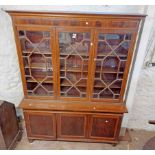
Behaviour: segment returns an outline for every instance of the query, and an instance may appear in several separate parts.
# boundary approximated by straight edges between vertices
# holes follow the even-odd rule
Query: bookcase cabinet
[[[135,45],[142,20],[146,17],[144,15],[98,14],[86,13],[88,14],[76,13],[40,12],[30,12],[8,11],[12,18],[16,44],[20,67],[24,93],[24,97],[20,105],[23,110],[25,118],[28,140],[39,139],[81,141],[117,143],[122,121],[123,115],[127,110],[124,102],[128,76],[134,54]]]

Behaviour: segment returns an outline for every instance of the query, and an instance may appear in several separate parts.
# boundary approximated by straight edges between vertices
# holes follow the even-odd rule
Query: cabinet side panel
[[[0,128],[0,150],[6,149],[6,145],[5,144],[3,135],[1,130]],[[1,128],[1,125],[0,127]]]
[[[1,120],[0,125],[1,123],[1,129],[5,143],[7,148],[9,148],[9,147],[12,143],[19,130],[18,122],[17,120],[15,108],[12,104],[4,103],[3,104],[1,107],[2,108],[1,113]]]
[[[19,37],[18,36],[17,26],[15,26],[14,20],[16,19],[12,18],[12,22],[14,23],[12,23],[14,31],[14,35],[15,39],[17,52],[19,65],[20,70],[21,74],[22,83],[23,87],[24,96],[27,96],[27,92],[26,89],[27,91],[26,85],[25,74],[23,62],[21,50]]]

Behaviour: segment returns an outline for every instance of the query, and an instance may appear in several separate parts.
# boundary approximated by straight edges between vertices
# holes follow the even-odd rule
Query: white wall
[[[140,77],[139,78],[138,83],[135,94],[133,100],[133,105],[128,116],[129,117],[129,121],[127,125],[129,128],[133,128],[142,129],[151,130],[155,131],[155,127],[154,125],[150,125],[148,124],[148,120],[155,120],[155,67],[151,67],[153,68],[142,69],[140,73]]]
[[[131,86],[129,92],[129,96],[127,102],[127,106],[129,110],[129,114],[127,114],[123,122],[123,126],[128,126],[132,128],[144,128],[150,130],[155,130],[151,125],[147,126],[147,120],[151,118],[155,118],[153,107],[154,107],[153,102],[155,98],[150,91],[154,89],[154,85],[152,85],[152,81],[154,81],[153,76],[155,73],[153,68],[145,70],[140,71],[143,61],[145,50],[151,29],[152,22],[152,18],[155,17],[154,14],[152,7],[149,7],[149,15],[147,18],[146,24],[144,26],[144,30],[142,36],[140,47],[138,51],[138,55],[134,71],[132,78]],[[18,105],[23,96],[22,86],[16,50],[13,33],[10,17],[4,12],[0,11],[0,52],[0,63],[1,61],[0,70],[0,99],[8,100],[8,101],[12,102],[16,105]],[[116,13],[142,13],[147,10],[145,6],[0,6],[0,8],[8,10],[28,10],[51,11],[69,11],[92,12],[101,12],[105,13],[109,12]],[[139,83],[137,89],[136,88],[137,80],[140,78]],[[149,78],[146,77],[149,75]],[[147,88],[147,91],[144,89]],[[139,75],[140,72],[140,76]]]
[[[154,27],[155,21],[155,6],[149,6],[147,10],[146,9],[147,18],[146,18],[141,38],[137,56],[135,64],[131,82],[128,96],[127,101],[127,105],[129,112],[124,119],[123,125],[128,127],[131,128],[143,129],[150,130],[155,130],[155,126],[148,124],[148,120],[153,119],[155,119],[155,104],[152,102],[155,102],[155,98],[153,94],[155,87],[154,83],[155,81],[154,77],[155,73],[155,68],[142,68],[143,66],[143,62],[146,54],[146,50],[148,45],[149,40],[150,42],[150,37],[152,33],[152,27]],[[138,84],[137,86],[137,82],[138,80]]]

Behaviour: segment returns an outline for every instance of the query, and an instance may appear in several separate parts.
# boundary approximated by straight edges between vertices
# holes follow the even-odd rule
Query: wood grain
[[[79,141],[92,142],[98,142],[117,143],[121,126],[123,115],[127,110],[124,100],[126,87],[130,69],[134,54],[134,50],[135,48],[141,21],[145,19],[146,15],[137,14],[103,14],[99,13],[97,14],[89,13],[51,12],[11,11],[7,11],[12,18],[18,56],[24,92],[24,97],[19,106],[24,112],[25,119],[28,138],[31,141],[35,139]],[[35,95],[28,95],[27,91],[26,80],[24,69],[24,64],[22,56],[22,50],[18,33],[20,30],[31,31],[39,31],[41,32],[46,31],[50,32],[50,37],[51,57],[53,69],[53,77],[52,81],[54,90],[53,96]],[[88,69],[87,70],[88,74],[86,82],[80,86],[86,88],[86,97],[68,97],[61,96],[60,86],[61,87],[60,63],[59,32],[79,33],[83,33],[87,32],[90,33],[90,40],[91,44],[89,51]],[[114,86],[114,89],[119,89],[119,97],[116,98],[114,92],[112,97],[107,98],[102,96],[97,98],[93,97],[95,82],[96,60],[98,49],[99,36],[102,32],[105,35],[109,34],[116,35],[114,34],[124,35],[124,41],[128,33],[132,35],[129,47],[127,47],[126,64],[122,73],[122,81],[121,86]],[[119,59],[117,71],[116,73],[118,78],[119,71],[121,64]],[[104,66],[105,71],[111,75],[115,71],[106,70],[106,66]],[[100,85],[96,85],[100,90],[104,91]],[[108,53],[106,56],[102,56],[102,60],[104,61],[104,57],[109,57]],[[121,58],[117,55],[115,55],[116,60]],[[39,68],[41,68],[43,64],[39,64]],[[110,87],[107,83],[107,88],[111,88]],[[108,40],[103,39],[105,43]],[[100,71],[100,77],[103,72]],[[64,83],[62,84],[65,86],[68,84]],[[33,83],[33,80],[29,81]],[[70,42],[71,44],[75,42]],[[66,66],[64,66],[65,70]],[[81,73],[82,75],[82,68]]]

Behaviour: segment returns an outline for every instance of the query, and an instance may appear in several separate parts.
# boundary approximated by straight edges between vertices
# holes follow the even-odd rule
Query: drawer
[[[121,125],[122,119],[122,115],[116,114],[92,114],[91,116],[90,114],[89,123],[89,137],[90,139],[103,140],[118,140],[119,133]]]
[[[89,18],[69,18],[63,17],[65,18],[56,17],[58,18],[54,17],[46,18],[45,16],[44,18],[38,17],[15,17],[14,19],[14,23],[17,25],[36,25],[60,27],[67,27],[65,26],[72,27],[93,27],[113,29],[114,28],[126,28],[137,29],[139,25],[139,20],[122,19],[116,18],[117,19],[109,18]]]
[[[27,134],[29,139],[48,139],[55,140],[56,138],[56,123],[55,114],[54,114],[50,112],[44,111],[38,112],[40,111],[24,111],[25,122],[26,124]]]
[[[45,18],[35,17],[36,18],[30,17],[16,17],[14,20],[14,22],[18,25],[27,25],[29,24],[34,25],[38,25],[55,26],[73,26],[80,27],[78,26],[83,27],[91,27],[95,26],[95,21],[91,19],[77,18],[51,18],[53,17],[49,18]]]
[[[66,19],[65,18],[61,19],[54,19],[52,20],[53,26],[70,26],[75,27],[73,26],[78,27],[80,26],[81,27],[93,27],[94,25],[94,21],[89,19],[85,19],[75,18]]]

